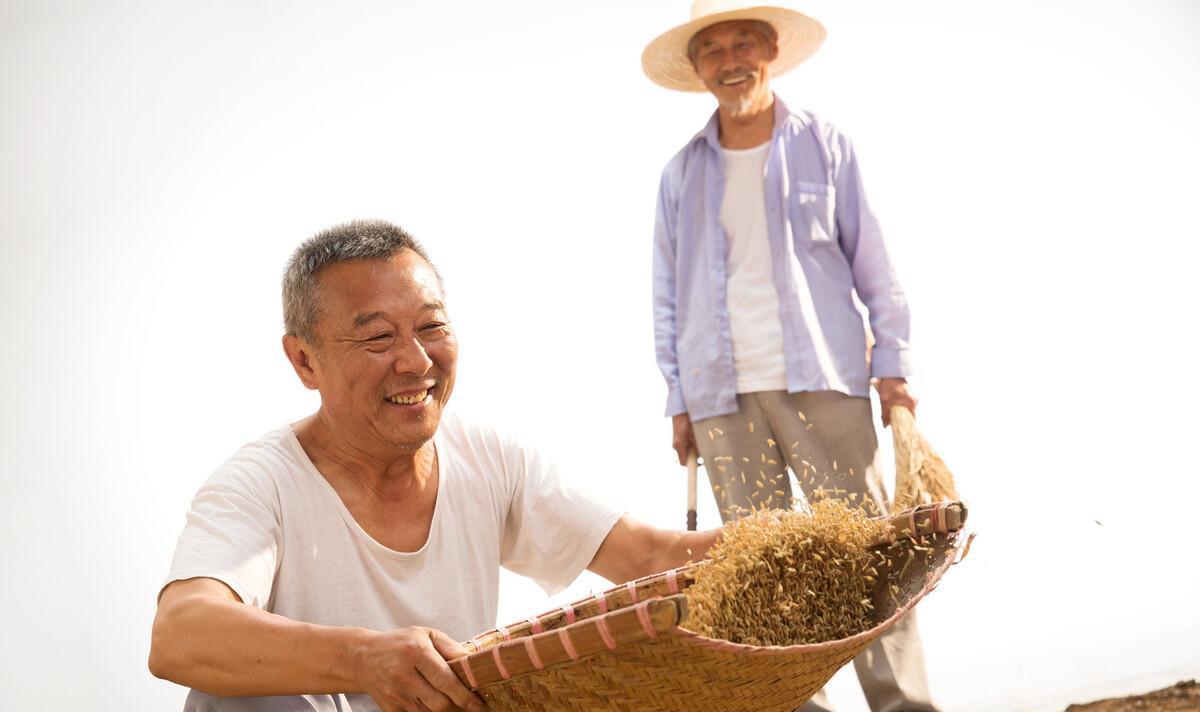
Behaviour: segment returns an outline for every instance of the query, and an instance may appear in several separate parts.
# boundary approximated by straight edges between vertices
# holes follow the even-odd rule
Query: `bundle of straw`
[[[917,429],[913,413],[903,406],[894,406],[890,413],[890,426],[892,430],[896,468],[896,489],[891,509],[893,513],[936,502],[959,500],[952,473]]]

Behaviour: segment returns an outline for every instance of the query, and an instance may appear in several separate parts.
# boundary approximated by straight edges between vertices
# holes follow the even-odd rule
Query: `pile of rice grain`
[[[831,641],[859,633],[871,627],[871,598],[883,559],[868,548],[884,539],[889,527],[888,521],[870,519],[862,511],[828,498],[813,504],[812,514],[787,511],[763,511],[726,525],[722,541],[709,550],[710,563],[697,569],[695,582],[687,591],[689,613],[684,626],[702,635],[748,645],[795,645]]]

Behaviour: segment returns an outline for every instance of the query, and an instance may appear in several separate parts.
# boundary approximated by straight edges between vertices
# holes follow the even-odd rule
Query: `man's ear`
[[[778,41],[776,40],[771,42],[770,51],[770,61],[774,61],[778,56],[779,52],[778,45]]]
[[[304,386],[309,389],[314,390],[318,389],[314,359],[314,349],[308,342],[298,337],[285,334],[282,338],[282,344],[287,357]]]

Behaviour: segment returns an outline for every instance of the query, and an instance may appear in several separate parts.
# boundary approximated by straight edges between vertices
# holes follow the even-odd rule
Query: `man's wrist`
[[[340,649],[344,652],[334,658],[331,676],[341,684],[346,692],[367,692],[365,682],[367,678],[366,669],[369,652],[377,638],[381,635],[378,631],[361,628],[339,628],[335,634],[342,638]]]

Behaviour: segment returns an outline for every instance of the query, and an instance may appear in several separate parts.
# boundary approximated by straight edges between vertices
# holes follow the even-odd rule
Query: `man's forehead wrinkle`
[[[379,318],[386,318],[385,312],[377,310],[373,311],[360,313],[354,318],[353,325],[356,328],[361,327]],[[422,310],[435,311],[445,311],[445,304],[439,300],[435,301],[425,302],[422,306]]]
[[[372,311],[374,312],[361,313],[357,315],[352,325],[357,328],[363,326],[377,318],[383,317],[383,312],[379,311]]]

